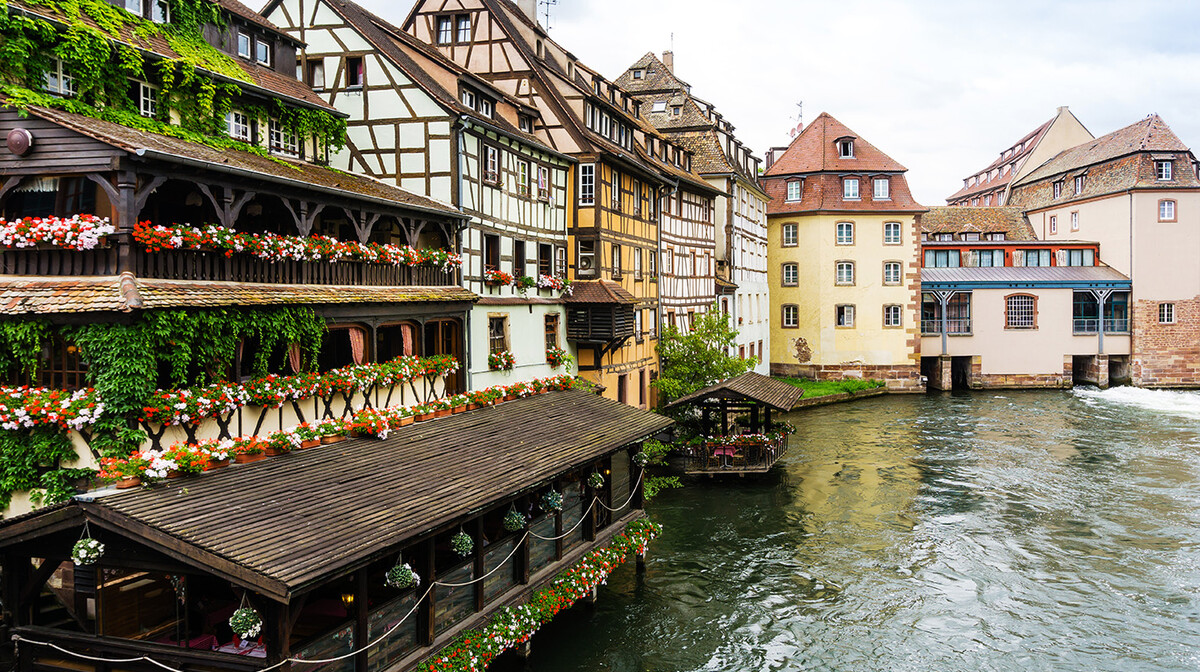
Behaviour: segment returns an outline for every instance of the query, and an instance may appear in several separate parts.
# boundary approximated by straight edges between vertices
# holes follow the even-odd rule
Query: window
[[[628,374],[619,374],[617,381],[617,399],[619,403],[626,404],[628,400],[627,397],[627,390]]]
[[[271,44],[264,39],[259,38],[255,40],[255,60],[261,64],[270,67],[271,63]]]
[[[437,43],[440,45],[447,45],[452,44],[452,20],[450,16],[438,17],[437,22]]]
[[[485,116],[490,117],[494,117],[494,103],[489,99],[480,97],[478,111]]]
[[[518,160],[516,165],[517,169],[516,181],[517,179],[516,190],[519,195],[527,197],[530,195],[530,179],[529,162],[524,160]]]
[[[498,148],[488,145],[484,145],[484,164],[483,181],[493,184],[498,184],[500,179],[499,166],[499,158],[500,152]]]
[[[231,138],[248,142],[250,139],[250,128],[248,116],[242,112],[238,111],[231,111],[226,114],[227,133]]]
[[[1033,295],[1021,294],[1006,296],[1005,324],[1007,329],[1036,329],[1036,299]]]
[[[656,271],[656,261],[657,257],[654,251],[650,251],[647,256],[647,267],[648,273],[652,281],[655,281],[657,276]]]
[[[1057,199],[1061,197],[1062,191],[1063,182],[1061,180],[1053,183],[1053,198]]]
[[[1024,266],[1029,267],[1047,267],[1051,265],[1051,251],[1048,249],[1030,249],[1024,251]]]
[[[876,200],[890,200],[890,183],[888,178],[874,178],[873,183],[873,198]]]
[[[237,32],[237,53],[240,57],[248,59],[251,57],[251,38],[247,33]]]
[[[580,205],[591,205],[595,203],[596,193],[596,163],[580,163]]]
[[[488,331],[489,353],[494,354],[509,350],[508,343],[508,320],[507,315],[489,315],[488,322]]]
[[[1173,179],[1173,162],[1168,160],[1155,162],[1155,171],[1157,179],[1161,181],[1168,181]]]
[[[634,310],[634,331],[635,339],[640,343],[643,339],[643,319],[642,310]]]
[[[632,188],[633,194],[633,214],[640,216],[642,211],[642,202],[644,198],[640,181],[634,179]]]
[[[314,89],[320,90],[324,88],[325,84],[325,76],[323,59],[315,59],[307,62],[307,83]]]
[[[494,234],[483,234],[483,261],[485,270],[499,270],[501,253],[499,236]]]
[[[853,328],[855,325],[855,306],[851,304],[835,305],[835,313],[836,327],[843,328]]]
[[[786,263],[782,265],[782,286],[798,286],[798,263]]]
[[[141,82],[137,82],[136,87],[139,112],[141,116],[152,118],[157,115],[158,93],[157,87]]]
[[[850,222],[840,222],[836,224],[836,243],[839,245],[854,245],[854,225]]]
[[[986,239],[992,241],[1002,241],[1006,240],[1006,233],[1002,232],[994,232],[986,234]]]
[[[1051,235],[1057,234],[1058,227],[1057,222],[1057,216],[1050,216],[1049,221],[1049,227]]]
[[[1004,206],[1006,199],[1006,192],[1002,191],[998,192],[996,200],[997,200],[997,206]]]
[[[64,71],[61,59],[55,58],[45,74],[45,89],[50,92],[66,96],[71,96],[77,93],[76,83],[73,77]]]
[[[939,268],[958,267],[961,265],[960,250],[925,250],[924,257],[924,267],[931,268]]]
[[[781,306],[781,324],[782,328],[798,328],[798,305],[794,304],[785,304]]]
[[[577,264],[577,274],[581,277],[594,277],[596,273],[596,266],[595,251],[596,241],[592,240],[579,240],[577,244],[578,245]]]
[[[883,326],[887,328],[901,327],[901,306],[895,304],[883,305]]]
[[[567,262],[566,257],[566,248],[559,246],[555,248],[555,273],[560,277],[565,277],[566,275]]]
[[[884,244],[893,245],[898,245],[902,243],[901,232],[901,224],[898,222],[885,222],[883,240]]]
[[[975,256],[977,267],[1004,267],[1005,257],[1003,250],[990,250],[983,249],[971,251]]]
[[[553,275],[553,246],[549,244],[543,243],[538,245],[538,271],[539,275],[544,275],[549,276]]]
[[[642,280],[642,262],[643,254],[641,248],[635,248],[633,251],[633,260],[634,276],[635,280]]]
[[[545,346],[547,350],[559,347],[559,328],[560,318],[559,314],[549,314],[545,316]]]
[[[897,285],[901,283],[902,270],[902,266],[901,262],[895,261],[884,262],[883,281],[885,285]]]
[[[853,200],[859,199],[859,180],[856,178],[845,178],[843,181],[843,195],[844,199]]]
[[[1167,199],[1159,201],[1158,217],[1159,221],[1167,222],[1170,221],[1176,221],[1176,215],[1175,211],[1176,207],[1176,201]]]
[[[618,278],[621,274],[621,259],[622,255],[621,246],[617,244],[613,244],[611,247],[611,262],[612,275]]]
[[[651,113],[661,113],[666,111],[666,107],[667,105],[666,101],[652,101]]]
[[[1074,178],[1074,194],[1077,195],[1081,194],[1083,190],[1085,181],[1085,175],[1079,175]]]
[[[532,128],[532,120],[530,116],[524,115],[519,115],[519,126],[520,130],[524,132],[531,133],[533,129]]]
[[[356,57],[346,57],[346,87],[359,88],[365,85],[363,57],[357,55]]]
[[[621,208],[621,174],[614,170],[612,173],[612,181],[610,193],[610,201],[612,209],[619,212]]]
[[[271,152],[292,156],[297,156],[299,153],[297,136],[292,132],[284,129],[280,123],[274,119],[269,119],[269,148]]]
[[[463,90],[461,96],[461,101],[466,106],[473,109],[476,107],[476,95],[473,91],[467,90]]]
[[[960,234],[961,240],[971,242],[975,242],[980,240],[980,234],[977,232],[964,232]]]
[[[796,202],[802,200],[802,181],[798,180],[792,180],[787,182],[787,187],[786,200],[789,202]]]
[[[526,275],[526,252],[525,241],[517,240],[513,242],[513,275],[519,278]]]
[[[1174,303],[1160,303],[1158,306],[1158,320],[1160,324],[1174,324],[1176,320],[1175,315],[1175,308]]]
[[[854,158],[854,152],[853,139],[840,139],[838,142],[839,158]]]
[[[544,166],[537,166],[536,175],[537,196],[540,201],[549,201],[549,195],[548,168]]]
[[[471,42],[471,18],[467,15],[461,15],[456,18],[457,26],[457,33],[456,37],[458,43],[467,43]]]
[[[798,237],[797,233],[798,229],[798,225],[793,223],[782,224],[782,245],[786,247],[796,246],[798,243]]]
[[[1065,265],[1070,266],[1095,266],[1095,251],[1092,249],[1075,249],[1073,250],[1064,250],[1064,257]]]
[[[836,284],[841,285],[850,285],[854,284],[854,263],[850,261],[840,261],[835,263],[835,272]]]
[[[1078,211],[1070,212],[1070,221],[1071,231],[1079,231],[1079,215]]]

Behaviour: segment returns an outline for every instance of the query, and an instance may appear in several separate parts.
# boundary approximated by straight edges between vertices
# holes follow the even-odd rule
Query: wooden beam
[[[354,644],[361,649],[354,657],[355,669],[364,672],[369,669],[368,664],[368,650],[365,644],[369,642],[369,596],[368,575],[367,568],[357,570],[356,580],[355,604],[357,608]]]

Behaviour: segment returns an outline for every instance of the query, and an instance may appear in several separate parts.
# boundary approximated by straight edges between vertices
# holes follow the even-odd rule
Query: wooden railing
[[[191,281],[223,281],[247,283],[335,285],[354,286],[454,286],[458,284],[458,271],[446,272],[431,266],[395,266],[354,261],[267,261],[244,253],[226,257],[223,253],[186,250],[169,250],[149,252],[137,247],[130,250],[129,269],[139,278]],[[111,276],[120,273],[120,247],[114,246],[82,251],[55,249],[16,249],[0,251],[0,274],[34,276]]]
[[[82,670],[120,670],[128,672],[162,672],[163,668],[146,661],[122,663],[118,666],[111,666],[98,661],[90,661],[81,656],[106,659],[127,659],[147,656],[185,672],[253,672],[266,666],[266,659],[202,650],[191,649],[145,641],[95,636],[47,628],[28,626],[13,629],[14,635],[25,641],[18,640],[17,670],[50,670],[68,672],[78,672]],[[74,656],[34,642],[51,643],[70,651]]]
[[[688,472],[718,472],[724,470],[740,471],[745,470],[758,470],[769,468],[786,450],[787,435],[771,439],[750,441],[735,437],[719,437],[700,443],[689,450]]]

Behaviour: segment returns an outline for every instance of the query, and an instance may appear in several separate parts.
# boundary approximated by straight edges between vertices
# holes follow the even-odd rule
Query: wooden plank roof
[[[751,371],[684,396],[667,404],[665,408],[671,408],[688,404],[697,404],[709,398],[736,398],[754,401],[785,412],[790,411],[803,394],[802,389],[789,384]]]
[[[394,553],[397,545],[412,537],[451,524],[505,497],[536,487],[569,470],[661,432],[673,425],[673,420],[575,389],[539,395],[398,429],[385,440],[359,439],[306,450],[248,465],[241,465],[150,488],[119,492],[82,504],[89,514],[152,543],[176,540],[175,551],[224,575],[241,579],[281,600],[383,554]]]

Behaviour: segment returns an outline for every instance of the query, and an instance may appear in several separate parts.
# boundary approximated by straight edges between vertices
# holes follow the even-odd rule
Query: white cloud
[[[677,73],[737,126],[738,135],[761,156],[771,145],[786,144],[797,102],[803,101],[806,120],[825,110],[910,169],[907,177],[919,202],[936,206],[961,185],[961,179],[991,162],[999,152],[1067,105],[1094,134],[1102,135],[1157,111],[1185,142],[1200,135],[1200,119],[1191,114],[1200,102],[1200,52],[1186,36],[1195,32],[1198,14],[1192,3],[1071,0],[1049,3],[1026,0],[987,2],[924,0],[815,2],[791,0],[560,0],[552,9],[551,36],[593,68],[614,79],[645,52],[674,48]],[[363,4],[392,22],[401,22],[411,6],[375,0]]]

